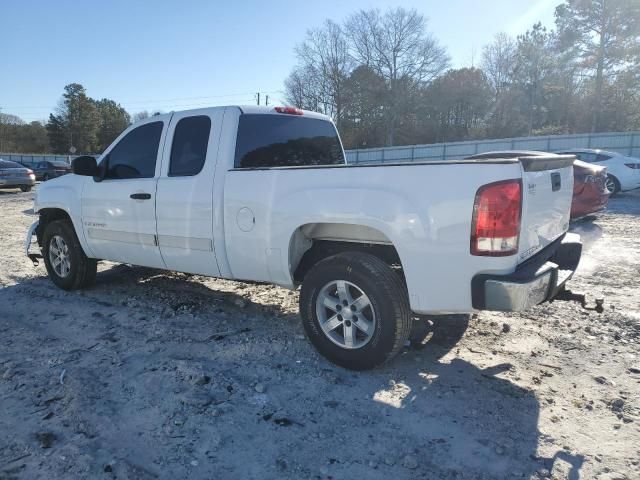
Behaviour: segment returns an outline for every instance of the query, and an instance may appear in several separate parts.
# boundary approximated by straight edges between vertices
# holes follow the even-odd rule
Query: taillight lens
[[[471,254],[481,256],[503,256],[515,254],[518,249],[521,218],[522,190],[519,178],[485,185],[479,188],[476,194],[474,203],[471,236]]]
[[[296,115],[303,115],[303,111],[302,110],[295,107],[284,107],[278,106],[273,109],[277,112],[285,114]]]
[[[640,163],[625,163],[625,166],[632,169],[640,169]]]

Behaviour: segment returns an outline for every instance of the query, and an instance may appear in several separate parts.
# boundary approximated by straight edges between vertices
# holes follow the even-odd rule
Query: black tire
[[[31,186],[21,186],[20,189],[23,192],[30,192],[32,188]]]
[[[42,178],[42,181],[46,181],[49,180],[49,174],[45,173]]]
[[[44,231],[42,242],[42,250],[43,258],[49,278],[59,287],[65,290],[72,290],[84,288],[93,284],[96,278],[97,266],[97,260],[89,258],[86,256],[80,244],[72,224],[67,220],[56,220],[46,225]],[[51,243],[55,236],[61,236],[68,249],[68,254],[70,266],[68,274],[64,277],[58,274],[52,265],[50,255]]]
[[[391,359],[402,349],[410,334],[412,322],[407,292],[401,277],[384,262],[375,256],[359,252],[345,252],[327,258],[314,265],[304,278],[300,296],[300,312],[306,334],[319,353],[332,362],[345,368],[353,370],[367,370],[383,364]],[[376,320],[370,340],[359,348],[347,349],[332,342],[321,329],[316,310],[316,301],[320,292],[329,282],[345,280],[355,285],[369,298]]]
[[[613,191],[610,191],[610,196],[613,197],[617,195],[621,190],[621,186],[620,183],[617,178],[612,175],[608,174],[607,179],[611,181],[613,183],[614,187]]]

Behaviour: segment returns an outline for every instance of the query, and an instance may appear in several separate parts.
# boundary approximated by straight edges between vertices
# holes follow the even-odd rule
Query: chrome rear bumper
[[[561,239],[557,241],[518,267],[514,273],[507,275],[480,274],[474,277],[472,285],[473,308],[480,310],[513,311],[522,311],[541,303],[552,300],[564,287],[566,283],[573,275],[579,263],[582,247],[579,235],[568,233]]]

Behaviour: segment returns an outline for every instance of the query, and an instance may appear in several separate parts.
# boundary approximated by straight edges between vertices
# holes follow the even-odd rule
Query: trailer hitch
[[[550,301],[552,302],[556,300],[561,301],[572,301],[579,302],[584,309],[587,310],[595,311],[598,313],[603,313],[604,309],[604,298],[595,298],[595,307],[588,307],[587,305],[586,294],[575,293],[567,289],[563,289]]]

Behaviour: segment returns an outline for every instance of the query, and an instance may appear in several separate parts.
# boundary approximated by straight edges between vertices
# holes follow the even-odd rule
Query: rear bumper
[[[514,273],[506,275],[480,274],[475,276],[472,281],[472,300],[474,309],[483,310],[508,311],[521,311],[554,298],[564,287],[565,283],[572,277],[578,265],[581,256],[582,246],[579,235],[568,233],[563,237],[550,245],[536,255],[519,266]]]
[[[23,186],[28,186],[33,187],[36,183],[35,179],[25,178],[0,178],[0,188],[17,188]]]

